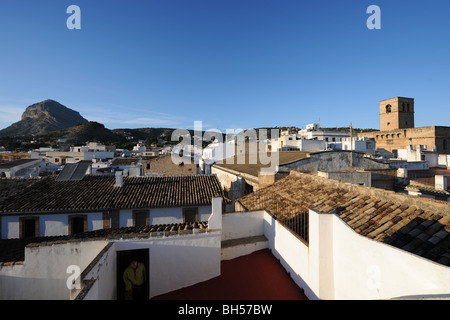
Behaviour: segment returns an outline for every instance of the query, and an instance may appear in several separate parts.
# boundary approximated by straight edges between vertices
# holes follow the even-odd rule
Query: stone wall
[[[173,163],[171,155],[164,155],[152,159],[142,163],[143,168],[145,173],[167,175],[190,175],[197,174],[197,165],[188,159],[185,161],[180,160],[180,163]]]

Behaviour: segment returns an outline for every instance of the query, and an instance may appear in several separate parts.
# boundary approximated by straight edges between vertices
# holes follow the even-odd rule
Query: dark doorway
[[[125,270],[130,264],[132,259],[135,259],[139,262],[145,264],[147,280],[144,284],[144,295],[145,299],[148,299],[149,295],[149,249],[138,249],[134,250],[117,251],[117,300],[125,300],[125,285],[123,279],[123,274]]]
[[[36,220],[32,219],[25,219],[27,220],[23,220],[23,238],[29,238],[36,237]]]
[[[81,233],[85,231],[84,224],[85,226],[85,219],[82,217],[73,217],[71,223],[71,230],[70,230],[72,235],[79,233]]]

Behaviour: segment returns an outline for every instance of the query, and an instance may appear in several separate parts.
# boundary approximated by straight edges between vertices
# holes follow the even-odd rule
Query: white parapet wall
[[[222,238],[223,241],[263,235],[264,233],[264,211],[255,211],[251,212],[242,212],[228,213],[223,215],[223,219]]]
[[[405,251],[360,235],[343,222],[339,217],[332,215],[333,236],[331,242],[327,245],[332,247],[333,256],[333,275],[334,299],[400,299],[404,298],[421,299],[435,298],[450,299],[450,268]]]
[[[96,256],[106,245],[107,241],[73,241],[58,243],[33,245],[25,248],[25,263],[18,265],[4,266],[0,267],[0,300],[14,300],[18,299],[31,300],[69,300],[71,296],[71,291],[67,285],[67,280],[78,271],[83,271]]]
[[[370,239],[357,233],[335,214],[324,214],[309,210],[309,242],[302,241],[292,232],[286,228],[276,219],[264,211],[245,212],[224,215],[224,231],[221,239],[241,238],[247,228],[248,234],[255,235],[261,232],[267,239],[268,247],[309,299],[340,300],[417,299],[450,299],[450,268],[381,242]]]
[[[178,236],[160,237],[155,237],[143,239],[116,241],[114,245],[114,251],[118,251],[144,249],[149,249],[150,290],[149,297],[153,297],[205,281],[220,275],[220,255],[221,243],[220,239],[221,235],[220,231],[211,231],[213,232],[196,233]],[[116,288],[110,288],[112,291]]]

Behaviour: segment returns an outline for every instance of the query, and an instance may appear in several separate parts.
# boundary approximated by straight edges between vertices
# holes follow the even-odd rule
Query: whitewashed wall
[[[43,215],[35,215],[39,217],[39,236],[49,236],[68,235],[68,218],[70,214],[47,214]],[[176,207],[174,208],[154,208],[150,209],[150,225],[161,224],[181,223],[183,220],[183,207]],[[23,216],[14,215],[0,217],[1,221],[1,235],[2,239],[10,239],[19,238],[19,219]],[[103,228],[103,216],[102,212],[93,212],[89,213],[76,213],[87,216],[87,231],[95,231]],[[128,227],[133,226],[133,210],[129,209],[125,209],[120,211],[119,223],[120,227]],[[198,206],[199,221],[207,221],[211,214],[211,205]]]
[[[39,221],[40,225],[39,227],[40,235],[44,236],[48,236],[67,235],[68,233],[68,215],[63,215],[60,214],[56,215],[41,215]]]
[[[39,236],[43,237],[48,236],[68,235],[68,219],[71,214],[47,214],[45,215],[31,215],[39,217]],[[7,216],[0,217],[2,220],[1,226],[2,228],[1,233],[2,239],[12,239],[20,237],[19,230],[19,219],[22,217],[26,217],[26,215],[22,216],[13,215]],[[87,215],[87,231],[92,231],[104,228],[103,227],[102,212],[92,213],[77,213],[77,215]]]
[[[234,213],[224,214],[222,218],[223,225],[222,236],[222,240],[236,239],[255,236],[263,235],[264,233],[263,226],[264,228],[264,211],[255,211],[253,212],[240,212]]]
[[[369,239],[358,234],[340,219],[333,215],[333,237],[332,241],[334,274],[335,299],[387,299],[407,297],[424,298],[436,295],[445,295],[450,299],[450,268],[388,245]]]
[[[70,291],[67,286],[66,282],[71,273],[67,273],[67,268],[72,265],[78,265],[82,272],[87,266],[106,245],[106,241],[86,241],[82,242],[70,242],[58,244],[36,246],[25,248],[25,258],[26,264],[13,266],[4,266],[0,267],[0,300],[9,299],[13,300],[18,299],[29,300],[27,299],[65,300],[70,298]]]
[[[257,235],[263,225],[262,233],[268,240],[268,246],[273,254],[290,274],[291,278],[302,288],[309,299],[341,300],[388,299],[441,297],[450,298],[450,268],[433,262],[407,252],[360,235],[352,229],[336,215],[326,214],[319,214],[310,210],[309,215],[309,244],[305,244],[268,214],[261,211],[227,214],[223,218],[223,240],[242,238],[248,229],[248,236]]]
[[[93,279],[96,281],[89,290],[83,300],[115,300],[117,296],[117,285],[116,283],[117,279],[116,275],[117,269],[117,257],[116,252],[114,249],[114,243],[112,243],[110,248],[105,252],[103,253],[98,261],[86,275],[81,281],[85,279]],[[75,299],[80,291],[81,290],[74,290],[71,299]]]
[[[320,214],[310,210],[309,248],[300,244],[286,229],[280,227],[279,223],[275,220],[266,219],[265,233],[267,238],[273,231],[274,237],[272,246],[274,255],[278,256],[297,284],[305,290],[305,294],[311,299],[354,299],[358,300],[371,299],[390,299],[408,297],[430,297],[438,295],[450,297],[450,268],[436,263],[396,248],[360,235],[352,229],[336,215]]]
[[[315,294],[310,288],[309,284],[311,280],[309,267],[310,263],[310,251],[307,245],[301,241],[268,213],[264,212],[264,234],[269,241],[269,247],[276,258],[279,259],[284,268],[289,272],[291,277],[298,286],[303,289],[306,296],[310,299],[315,299],[317,298]]]
[[[181,223],[183,220],[183,207],[176,207],[174,208],[154,208],[150,209],[150,225],[166,224],[175,223]],[[207,221],[211,213],[211,204],[206,206],[199,206],[198,209],[199,221]]]
[[[150,257],[150,297],[162,294],[208,280],[220,275],[221,247],[221,231],[166,237],[158,237],[146,239],[132,239],[115,241],[112,247],[105,253],[97,264],[88,274],[87,279],[92,277],[96,280],[85,299],[104,300],[115,299],[117,290],[116,278],[117,266],[117,251],[143,249],[149,249]],[[107,241],[86,241],[84,242],[69,242],[61,244],[43,245],[26,249],[26,264],[0,267],[0,300],[12,299],[53,300],[71,300],[71,291],[67,286],[67,280],[73,273],[67,273],[67,268],[72,265],[78,266],[81,273],[107,244]]]
[[[150,254],[150,297],[162,294],[195,284],[212,278],[220,275],[220,232],[204,233],[170,237],[153,238],[146,240],[142,239],[135,241],[125,241],[115,242],[114,251],[143,249],[148,247]]]
[[[17,216],[2,216],[4,217],[0,217],[1,220],[2,218],[1,226],[2,230],[1,231],[1,235],[2,239],[8,239],[19,238],[19,217]]]
[[[220,275],[221,243],[222,198],[213,198],[213,205],[199,208],[199,215],[206,214],[211,229],[218,229],[218,231],[210,231],[206,233],[198,233],[165,237],[154,237],[136,240],[131,239],[116,241],[98,263],[102,267],[94,267],[92,272],[86,278],[93,276],[97,280],[85,298],[86,300],[107,299],[115,299],[117,290],[116,281],[117,265],[116,261],[117,251],[144,249],[149,249],[150,297],[156,296],[211,279]],[[210,215],[212,209],[214,214]]]

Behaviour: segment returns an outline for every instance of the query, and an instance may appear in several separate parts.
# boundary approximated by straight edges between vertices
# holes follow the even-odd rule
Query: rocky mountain
[[[56,101],[52,100],[46,100],[27,107],[22,116],[21,120],[2,130],[0,130],[0,136],[8,136],[12,137],[17,136],[34,135],[45,134],[51,132],[68,128],[80,124],[89,122],[79,114],[79,112],[70,109]]]

